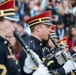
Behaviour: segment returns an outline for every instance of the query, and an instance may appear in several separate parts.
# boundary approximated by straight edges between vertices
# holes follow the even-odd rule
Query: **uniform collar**
[[[33,36],[31,36],[31,40],[32,38],[38,45],[42,46],[43,44],[41,43],[43,42],[39,40]]]
[[[6,45],[7,47],[9,45],[9,41],[0,36],[0,42]]]

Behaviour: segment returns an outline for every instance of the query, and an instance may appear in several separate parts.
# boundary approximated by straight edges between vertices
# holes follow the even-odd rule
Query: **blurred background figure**
[[[49,10],[50,10],[52,15],[56,14],[53,4],[48,4],[46,7],[46,11]]]
[[[41,13],[42,11],[42,9],[40,5],[41,5],[41,0],[33,0],[35,3],[34,9],[38,9],[38,13]]]
[[[29,10],[27,13],[32,17],[38,15],[38,7],[35,6],[35,4],[34,0],[30,0],[28,4]],[[36,7],[36,8],[35,9],[35,7]]]
[[[69,14],[71,9],[72,9],[72,4],[71,6],[70,0],[61,0],[59,9],[59,13],[63,15],[68,14]]]
[[[58,15],[58,20],[56,26],[57,24],[56,33],[56,34],[59,40],[63,39],[65,35],[66,31],[64,23],[64,20],[62,16],[60,15]]]
[[[18,24],[17,29],[22,38],[25,42],[25,44],[28,40],[30,36],[25,32],[24,31],[24,22],[23,21],[19,21],[17,24],[17,26]]]
[[[29,1],[31,0],[24,0],[24,15],[26,13],[30,10],[28,4],[29,6]]]
[[[24,13],[24,0],[14,0],[16,1],[15,4],[18,8],[19,6],[19,11],[21,14],[22,16]]]
[[[29,26],[30,25],[26,24],[26,20],[30,18],[30,14],[29,16],[26,12],[23,16],[24,26],[24,31],[29,35],[31,35],[31,31]]]
[[[71,50],[69,51],[71,54],[72,55],[76,53],[76,40],[75,38],[74,43]]]
[[[12,36],[9,40],[11,47],[13,51],[13,53],[18,61],[19,58],[19,55],[22,49],[22,47],[17,39],[13,36],[13,38]]]
[[[76,27],[76,5],[73,9],[73,15],[75,20],[73,21],[75,21],[74,24]]]
[[[16,17],[18,17],[21,21],[22,19],[22,15],[19,10],[19,8],[16,4],[14,8],[15,9]]]
[[[76,27],[72,25],[72,27],[71,25],[67,33],[68,38],[67,43],[69,47],[69,50],[71,50],[73,46],[74,42],[74,41],[76,38]]]
[[[71,24],[71,22],[70,22],[73,17],[72,12],[72,6],[70,0],[61,0],[59,8],[59,14],[63,15],[64,19],[64,23],[67,29]]]
[[[76,5],[73,9],[73,14],[76,18]]]
[[[76,5],[76,0],[70,0],[72,7],[75,7]]]

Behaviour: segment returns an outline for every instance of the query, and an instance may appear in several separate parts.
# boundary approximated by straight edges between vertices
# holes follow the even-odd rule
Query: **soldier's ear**
[[[35,28],[35,29],[38,33],[39,30],[39,28],[38,24]]]

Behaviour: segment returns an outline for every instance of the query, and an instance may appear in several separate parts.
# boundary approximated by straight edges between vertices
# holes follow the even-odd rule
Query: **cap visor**
[[[45,22],[42,24],[51,25],[51,26],[54,25],[50,22]]]
[[[4,16],[4,18],[10,20],[18,22],[20,19],[15,16]]]
[[[53,36],[55,35],[51,36],[53,38],[57,38],[57,36]]]

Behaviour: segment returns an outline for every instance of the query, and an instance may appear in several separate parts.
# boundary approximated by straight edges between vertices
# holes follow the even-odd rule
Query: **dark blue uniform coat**
[[[32,36],[31,36],[27,43],[26,44],[28,47],[38,54],[41,60],[42,60],[43,56],[43,52],[42,47],[43,49],[43,43],[36,38]],[[62,68],[57,68],[59,67],[55,66],[55,63],[57,65],[56,61],[54,64],[51,64],[50,69],[50,71],[54,71],[52,72],[62,75],[66,75],[64,69]],[[28,74],[24,73],[23,69],[24,63],[24,61],[27,55],[26,54],[24,51],[25,50],[22,50],[19,57],[19,61],[22,69],[23,74],[21,75],[31,75],[33,74]],[[53,61],[54,61],[54,60],[53,59]],[[58,65],[59,65],[59,64],[58,63]],[[55,74],[54,73],[54,75],[55,75]]]
[[[0,75],[21,75],[21,73],[20,66],[18,62],[15,58],[12,53],[12,51],[10,47],[9,42],[1,37],[0,38]]]

